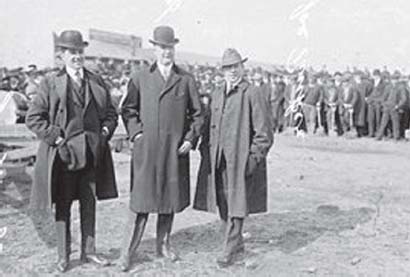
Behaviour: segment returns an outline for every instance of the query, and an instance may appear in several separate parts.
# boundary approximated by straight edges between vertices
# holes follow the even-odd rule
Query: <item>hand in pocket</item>
[[[70,153],[68,148],[66,144],[64,143],[58,147],[58,150],[57,150],[61,160],[65,163],[67,164],[70,163]]]
[[[250,155],[249,156],[247,162],[245,175],[248,177],[252,175],[256,169],[258,164],[256,159],[252,154]]]

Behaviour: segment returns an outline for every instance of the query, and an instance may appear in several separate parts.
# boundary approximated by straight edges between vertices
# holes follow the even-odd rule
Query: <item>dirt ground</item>
[[[129,156],[125,153],[115,154],[116,172],[120,194],[119,199],[99,202],[97,208],[97,252],[113,261],[113,266],[101,268],[79,262],[79,244],[80,240],[78,206],[74,204],[72,225],[73,247],[72,261],[67,276],[246,276],[410,276],[410,240],[409,236],[410,218],[410,142],[377,141],[370,139],[356,139],[321,137],[296,138],[290,135],[278,135],[268,158],[269,178],[269,213],[248,218],[245,225],[246,254],[233,265],[225,269],[218,268],[214,260],[221,250],[222,238],[217,215],[195,211],[190,208],[176,216],[172,244],[181,257],[180,261],[171,263],[155,257],[155,216],[150,217],[143,243],[134,259],[134,266],[128,274],[119,273],[116,263],[120,255],[121,243],[127,223],[129,178]],[[54,226],[50,216],[33,215],[27,209],[33,168],[28,168],[27,173],[5,180],[0,186],[0,275],[40,276],[57,274],[53,268],[56,257],[56,246]],[[196,151],[192,154],[191,195],[194,194],[199,155]]]

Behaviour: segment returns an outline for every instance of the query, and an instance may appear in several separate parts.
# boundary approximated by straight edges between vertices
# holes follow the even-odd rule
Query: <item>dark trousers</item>
[[[380,126],[377,135],[378,138],[382,138],[385,132],[386,127],[387,127],[390,120],[391,120],[393,131],[393,135],[394,139],[398,140],[400,137],[400,118],[398,110],[393,108],[389,108],[391,109],[385,109],[382,116]]]
[[[228,184],[227,165],[225,157],[222,150],[220,160],[216,172],[216,190],[217,204],[219,211],[220,216],[225,226],[224,243],[224,255],[231,255],[239,251],[244,249],[244,245],[242,233],[243,229],[244,218],[240,217],[229,217],[228,197],[229,193],[228,188]]]
[[[81,237],[81,255],[95,254],[95,236],[96,202],[96,194],[95,171],[93,167],[89,167],[76,171],[68,171],[57,155],[56,157],[57,167],[57,174],[58,180],[53,192],[55,201],[55,214],[58,254],[60,258],[69,258],[71,250],[71,234],[70,229],[71,207],[72,203],[75,199],[79,199]]]
[[[400,138],[405,138],[405,130],[408,129],[409,129],[410,113],[409,109],[404,109],[399,113],[400,117]]]
[[[125,230],[124,239],[122,245],[122,257],[130,257],[137,249],[141,241],[149,215],[148,213],[135,213],[129,210],[128,218],[128,222]],[[157,253],[161,253],[163,246],[169,247],[170,241],[170,236],[172,229],[174,214],[158,214],[156,231],[157,235],[156,240]]]
[[[312,134],[316,132],[316,128],[317,112],[316,106],[307,104],[304,104],[303,107],[303,111],[306,123],[307,129],[307,133],[308,133]]]
[[[369,104],[368,109],[368,133],[370,137],[374,137],[376,132],[378,129],[380,125],[381,119],[381,106],[378,104]]]
[[[348,109],[342,106],[343,107],[339,107],[339,115],[341,120],[341,124],[343,132],[344,133],[346,133],[353,129],[354,125],[354,113],[353,109]]]

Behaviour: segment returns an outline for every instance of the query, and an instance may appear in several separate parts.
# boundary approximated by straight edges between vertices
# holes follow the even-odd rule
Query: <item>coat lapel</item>
[[[213,114],[212,116],[215,116],[215,125],[216,123],[219,127],[220,129],[221,125],[222,115],[222,111],[224,103],[224,96],[227,84],[225,82],[224,85],[219,88],[216,92],[216,96],[213,101],[214,105],[214,111],[210,111],[214,113]]]
[[[176,69],[175,68],[175,64],[171,70],[170,75],[166,81],[164,89],[162,90],[160,94],[160,98],[161,98],[174,87],[174,85],[180,81],[181,80],[181,76],[178,74]],[[161,74],[158,69],[157,68],[158,74]]]
[[[84,114],[86,113],[90,105],[92,97],[96,102],[97,102],[98,106],[102,107],[104,106],[103,99],[105,96],[105,92],[103,87],[99,85],[97,81],[93,78],[95,77],[87,71],[84,71],[86,80],[85,81],[85,103]]]
[[[162,91],[166,84],[166,79],[165,81],[161,74],[158,68],[156,68],[152,71],[152,75],[154,79],[153,82],[153,83],[155,86],[155,91],[159,91],[159,95],[160,95]]]
[[[57,112],[62,114],[61,122],[59,122],[61,125],[65,127],[67,122],[67,82],[68,76],[66,72],[64,71],[65,72],[61,72],[61,74],[57,75],[55,81],[55,91],[58,95],[60,100],[59,107]]]
[[[215,116],[215,124],[218,124],[218,126],[221,126],[222,114],[222,109],[223,111],[225,93],[227,85],[225,81],[224,85],[219,88],[215,93],[216,94],[213,100],[214,106],[213,116]],[[248,82],[242,80],[238,85],[237,92],[235,93],[238,93],[243,94],[249,86]]]
[[[245,92],[249,85],[250,84],[246,81],[242,80],[238,85],[238,91],[241,93]]]

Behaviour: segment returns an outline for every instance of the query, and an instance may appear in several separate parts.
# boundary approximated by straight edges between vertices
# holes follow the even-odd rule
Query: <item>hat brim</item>
[[[245,58],[240,61],[230,62],[226,63],[222,63],[221,66],[222,68],[238,64],[242,63],[241,64],[245,63],[248,59],[249,58]]]
[[[56,43],[57,48],[58,47],[62,47],[66,48],[71,49],[81,50],[88,46],[89,44],[88,42],[84,41],[82,45],[76,45],[65,43]]]
[[[154,45],[170,46],[174,46],[179,43],[179,39],[175,38],[173,42],[169,42],[157,41],[153,39],[149,39],[149,42],[153,44]]]

